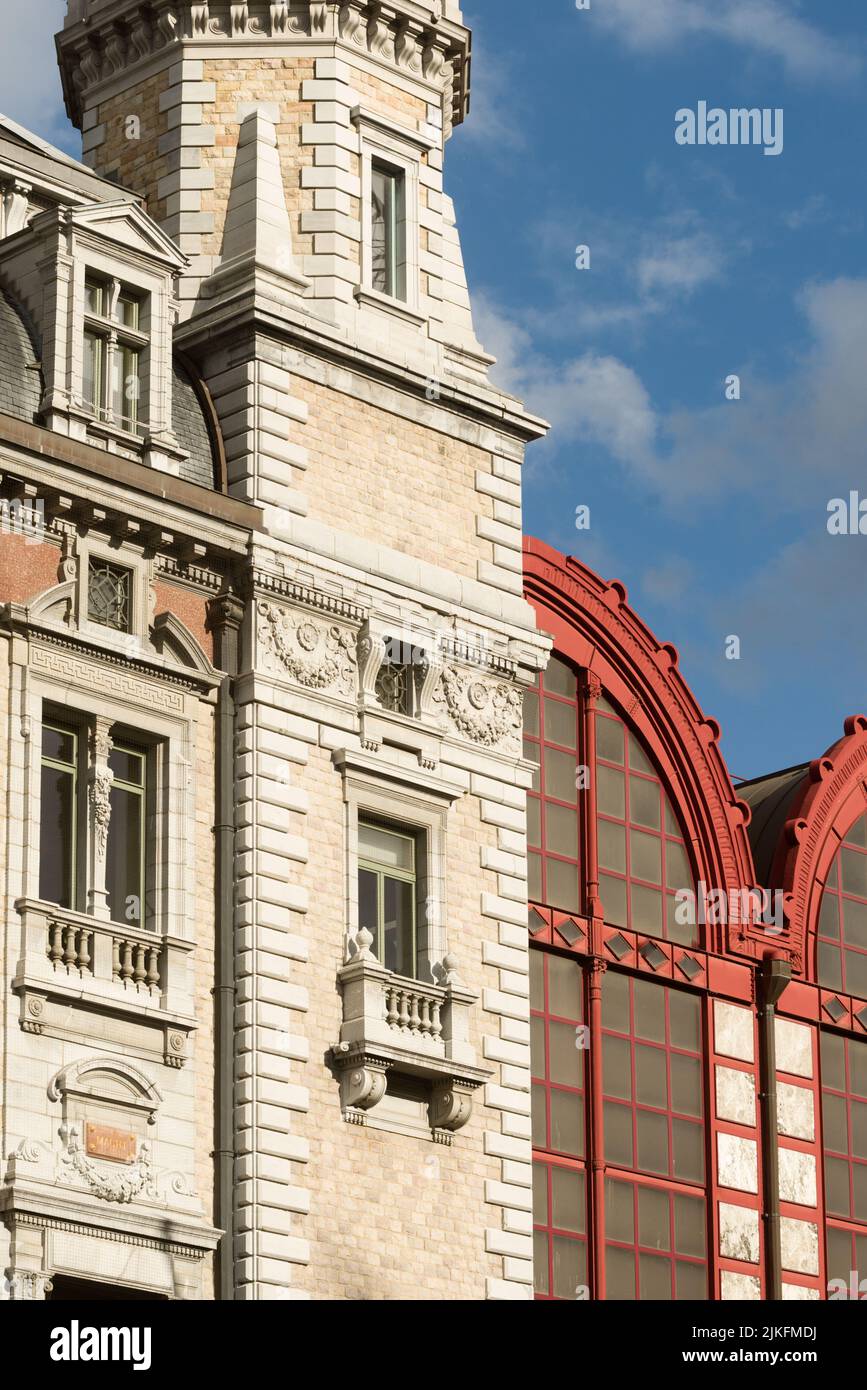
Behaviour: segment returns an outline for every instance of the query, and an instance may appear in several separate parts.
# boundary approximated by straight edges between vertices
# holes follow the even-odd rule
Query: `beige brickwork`
[[[340,924],[344,913],[346,851],[343,832],[341,784],[326,750],[313,749],[303,782],[310,798],[310,821],[315,828],[310,861],[300,873],[312,900],[306,924],[312,955],[304,969],[309,991],[308,1015],[310,1108],[299,1127],[310,1143],[308,1174],[313,1197],[306,1228],[315,1256],[298,1281],[317,1299],[477,1299],[483,1296],[485,1275],[498,1276],[500,1261],[485,1252],[485,1228],[491,1224],[492,1210],[485,1202],[485,1183],[500,1178],[500,1162],[485,1152],[484,1133],[493,1119],[478,1097],[472,1118],[450,1147],[407,1135],[347,1124],[341,1116],[338,1088],[322,1058],[337,1039],[343,1014],[334,979],[342,961]],[[479,916],[479,844],[489,838],[480,822],[478,799],[464,797],[452,812],[447,839],[449,945],[458,957],[462,979],[476,992],[496,985],[496,972],[482,964],[482,950],[487,931]],[[480,1056],[489,1019],[474,1009],[471,1038]]]
[[[167,156],[159,152],[160,139],[168,132],[167,114],[160,110],[160,98],[168,84],[168,74],[165,70],[143,80],[119,94],[107,98],[98,105],[97,118],[103,141],[94,149],[92,164],[103,175],[115,175],[122,186],[146,197],[148,212],[156,221],[162,222],[166,216],[165,200],[158,195],[158,183],[168,172]],[[139,123],[139,138],[130,138],[129,117],[136,117]]]
[[[435,562],[444,544],[448,543],[448,569],[475,579],[479,560],[491,561],[494,547],[476,536],[476,516],[492,517],[492,498],[475,490],[475,470],[491,473],[491,454],[453,437],[312,382],[297,383],[309,409],[308,422],[297,426],[297,441],[308,450],[309,465],[298,485],[307,497],[310,517],[400,552]]]
[[[241,105],[260,103],[277,106],[280,118],[276,125],[279,151],[296,255],[312,251],[312,236],[302,237],[300,229],[301,214],[314,208],[313,190],[301,187],[301,170],[314,164],[314,149],[300,145],[300,127],[313,118],[313,102],[301,102],[301,83],[314,75],[313,60],[275,57],[237,62],[216,59],[203,63],[204,80],[215,85],[215,101],[203,106],[203,122],[215,129],[214,145],[203,150],[203,169],[214,173],[214,188],[202,193],[201,210],[214,216],[213,231],[202,237],[202,254],[218,256],[221,250],[223,230],[237,147],[240,120],[238,112]]]

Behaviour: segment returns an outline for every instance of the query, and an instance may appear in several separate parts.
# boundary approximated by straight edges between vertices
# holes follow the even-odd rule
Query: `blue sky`
[[[867,536],[829,536],[827,502],[858,488],[867,500],[867,247],[863,169],[867,114],[867,21],[862,0],[592,0],[589,12],[558,0],[472,0],[463,10],[474,30],[473,111],[448,148],[447,185],[456,202],[479,337],[499,359],[493,375],[554,424],[549,440],[531,449],[525,476],[526,529],[627,585],[632,603],[660,638],[679,647],[682,669],[706,711],[722,723],[724,751],[734,774],[747,777],[819,755],[841,733],[843,716],[867,708],[867,645],[859,638]],[[62,113],[51,36],[63,16],[63,0],[33,0],[20,14],[0,62],[0,109],[76,154],[79,146]],[[675,112],[703,101],[712,107],[783,108],[785,148],[775,159],[756,147],[679,146],[674,140]],[[741,400],[725,401],[725,377],[741,376]],[[591,269],[575,269],[576,245],[590,245]],[[591,530],[574,530],[577,506],[590,506]],[[740,637],[740,661],[724,657],[729,635]]]

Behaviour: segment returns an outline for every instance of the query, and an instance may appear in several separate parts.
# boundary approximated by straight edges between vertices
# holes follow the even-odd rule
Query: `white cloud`
[[[779,59],[791,76],[803,79],[827,79],[838,81],[856,76],[862,70],[862,59],[850,39],[844,42],[828,36],[797,13],[798,6],[787,0],[618,0],[608,0],[592,10],[597,22],[634,52],[672,48],[697,38],[723,39],[755,53]]]
[[[459,128],[459,138],[488,147],[499,155],[505,156],[526,147],[527,138],[518,103],[518,95],[522,89],[520,79],[509,59],[487,45],[487,31],[467,17],[464,21],[473,27],[473,59],[469,117]]]
[[[530,409],[550,420],[558,443],[577,440],[602,445],[624,465],[653,458],[657,426],[650,398],[638,375],[616,357],[589,352],[560,364],[535,349],[528,330],[508,318],[483,296],[475,296],[474,313],[478,334],[487,349],[499,360],[493,374],[497,382],[526,401]]]
[[[559,361],[536,348],[530,332],[482,296],[475,301],[479,338],[498,359],[493,378],[553,424],[552,446],[578,441],[603,446],[630,477],[646,486],[681,520],[699,520],[706,504],[735,495],[751,499],[758,512],[770,511],[777,517],[811,514],[824,524],[828,500],[864,485],[864,441],[867,435],[867,279],[840,279],[806,286],[797,298],[809,333],[809,347],[784,379],[770,382],[745,365],[731,364],[741,377],[741,400],[725,401],[723,380],[718,383],[719,403],[707,408],[659,412],[636,370],[615,356],[591,352]]]
[[[66,9],[65,0],[28,0],[28,3],[16,5],[14,16],[7,16],[3,28],[3,42],[0,46],[0,108],[16,122],[51,142],[78,156],[80,149],[79,135],[70,126],[63,109],[60,77],[54,45],[54,34],[61,30]]]
[[[636,280],[643,296],[652,296],[657,293],[688,296],[704,285],[721,277],[724,260],[722,253],[715,240],[705,232],[689,236],[672,237],[655,245],[641,256],[636,267]]]

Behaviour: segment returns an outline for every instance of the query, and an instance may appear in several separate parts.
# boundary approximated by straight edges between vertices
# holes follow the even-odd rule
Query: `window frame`
[[[820,988],[858,999],[867,998],[867,980],[863,981],[864,988],[855,988],[849,981],[849,955],[853,954],[863,961],[863,968],[867,971],[867,935],[863,945],[857,945],[846,938],[845,906],[848,901],[863,907],[867,919],[867,892],[863,895],[844,889],[843,874],[843,851],[856,854],[867,862],[867,844],[859,844],[849,838],[857,826],[867,826],[867,811],[856,817],[837,847],[823,884],[819,909],[816,919],[815,944],[815,979]],[[840,984],[828,980],[823,969],[823,949],[834,951],[836,960],[839,964]],[[823,919],[827,901],[832,901],[836,909],[836,938],[823,929]]]
[[[88,743],[93,722],[99,717],[111,724],[113,741],[131,743],[147,755],[145,819],[146,867],[142,921],[125,926],[182,943],[195,941],[197,892],[195,861],[187,858],[185,847],[196,840],[196,719],[185,699],[174,714],[155,709],[152,699],[134,702],[137,689],[144,693],[144,685],[132,681],[126,700],[115,699],[93,688],[82,669],[70,682],[33,670],[27,705],[33,735],[24,745],[22,776],[29,790],[33,829],[25,837],[18,897],[40,903],[41,751],[42,723],[75,722],[81,732],[79,750]],[[79,856],[78,902],[72,910],[86,914],[88,847],[87,769],[80,752],[79,777]]]
[[[636,1281],[640,1279],[639,1254],[661,1254],[669,1263],[674,1297],[678,1260],[704,1267],[706,1300],[711,1300],[720,1257],[715,1254],[713,1217],[716,1189],[709,1145],[712,1122],[711,1059],[707,991],[609,964],[602,981],[612,974],[627,981],[631,1048],[631,1100],[622,1104],[630,1109],[633,1140],[632,1164],[628,1167],[608,1159],[603,1128],[603,1153],[593,1152],[594,1079],[589,1046],[582,1049],[581,1088],[551,1081],[548,1032],[551,1020],[576,1026],[576,1021],[591,1020],[591,959],[585,954],[530,942],[531,997],[530,1002],[531,1031],[535,1020],[544,1019],[545,1055],[542,1077],[534,1047],[538,1033],[531,1036],[531,1093],[545,1092],[545,1148],[538,1145],[535,1124],[532,1138],[534,1178],[539,1167],[548,1170],[546,1222],[540,1222],[534,1185],[534,1262],[541,1257],[545,1273],[545,1288],[534,1290],[536,1299],[551,1301],[564,1297],[554,1293],[555,1238],[583,1243],[588,1298],[595,1298],[592,1179],[594,1172],[637,1189],[650,1188],[667,1193],[671,1222],[678,1196],[702,1200],[704,1213],[704,1255],[700,1257],[677,1251],[673,1231],[668,1252],[643,1248],[636,1225],[632,1247],[635,1252]],[[686,1114],[674,1108],[670,1082],[670,1060],[666,1064],[669,1165],[668,1175],[638,1168],[635,1141],[637,1101],[634,1083],[636,1069],[635,1044],[648,1041],[635,1032],[635,984],[663,990],[665,1042],[654,1044],[667,1057],[685,1054],[698,1060],[701,1116],[684,1116],[699,1131],[704,1175],[701,1181],[675,1176],[670,1138],[674,1119]],[[547,1146],[551,1137],[549,1095],[553,1085],[580,1096],[583,1136],[580,1155]],[[556,1167],[584,1173],[584,1231],[573,1230],[553,1224],[553,1191],[550,1171]],[[558,959],[572,964],[578,972],[580,995],[576,1020],[551,1011],[550,962]],[[684,995],[697,1003],[699,1052],[676,1045],[671,1036],[671,1012],[668,1000],[672,994]],[[605,1246],[627,1247],[606,1230]],[[539,1009],[537,968],[541,969],[543,989],[542,1005]],[[599,1006],[601,1041],[613,1030],[602,1022]],[[606,1093],[604,1083],[597,1103],[603,1112]],[[540,1255],[541,1238],[547,1241],[545,1256]],[[655,1112],[656,1108],[642,1103],[640,1108]]]
[[[154,867],[149,849],[154,836],[153,831],[151,803],[151,786],[155,749],[128,737],[123,729],[119,726],[112,730],[112,752],[117,751],[131,754],[141,760],[141,784],[133,784],[113,773],[111,792],[117,789],[137,797],[140,803],[139,879],[140,888],[139,901],[140,908],[138,920],[130,922],[126,917],[118,918],[112,915],[110,920],[120,926],[131,926],[139,930],[154,930],[154,912],[148,908],[154,874]],[[108,834],[107,863],[111,854],[112,826],[115,817],[112,811]],[[105,890],[109,893],[107,878]]]
[[[376,893],[377,919],[375,939],[371,949],[380,964],[385,965],[385,879],[411,884],[413,890],[411,897],[410,950],[412,969],[403,977],[417,979],[418,965],[418,943],[419,887],[418,862],[423,856],[419,853],[425,831],[414,832],[406,827],[368,816],[362,813],[358,821],[359,837],[363,826],[382,831],[408,842],[412,847],[413,868],[411,872],[388,867],[367,858],[359,849],[358,862],[359,879],[362,872],[372,873],[376,879]]]
[[[47,766],[71,773],[73,779],[70,859],[71,873],[70,900],[69,904],[55,903],[60,910],[83,911],[86,888],[86,808],[85,793],[86,769],[82,769],[82,756],[86,755],[87,735],[86,723],[79,717],[71,717],[65,712],[58,713],[48,706],[44,711],[39,730],[40,753],[38,758],[40,783],[39,845],[38,898],[42,901],[54,901],[42,897],[42,840],[43,828],[41,787],[42,769]],[[72,737],[74,741],[73,764],[65,764],[46,756],[42,749],[42,738],[44,730],[49,728]]]
[[[420,191],[422,162],[436,147],[436,141],[423,132],[399,125],[378,113],[359,106],[352,109],[351,118],[358,132],[361,180],[361,252],[360,283],[355,294],[362,304],[367,303],[407,316],[418,325],[425,321],[420,312],[421,294],[421,248]],[[381,164],[402,176],[404,208],[403,212],[405,276],[404,295],[385,295],[374,287],[372,245],[373,163]]]
[[[140,407],[148,398],[149,353],[151,340],[150,325],[150,295],[116,276],[108,277],[85,266],[82,326],[83,359],[81,400],[84,410],[98,422],[140,439],[149,429],[148,410]],[[123,365],[126,352],[136,354],[138,389],[130,403],[123,389],[122,397],[133,409],[117,414],[114,377],[118,361]],[[100,346],[98,366],[93,374],[94,400],[86,397],[84,363],[88,357],[88,340]],[[125,301],[136,306],[135,325],[128,324],[118,315],[119,307]],[[102,295],[98,312],[89,306],[89,293],[98,289]],[[123,383],[133,374],[123,371]],[[141,327],[143,321],[148,331]]]

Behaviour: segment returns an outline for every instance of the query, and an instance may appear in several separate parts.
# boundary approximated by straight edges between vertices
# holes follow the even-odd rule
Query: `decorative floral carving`
[[[101,860],[105,858],[110,820],[110,794],[113,778],[111,772],[106,768],[94,768],[92,774],[89,789],[89,798],[92,814],[94,832],[98,854]]]
[[[505,742],[511,747],[519,744],[522,725],[522,696],[513,686],[502,683],[493,686],[453,666],[443,668],[439,690],[434,698],[435,704],[444,705],[452,721],[460,731],[475,742],[489,748]]]
[[[259,605],[259,639],[265,655],[273,658],[296,681],[303,686],[318,690],[335,689],[337,693],[348,696],[354,693],[356,685],[355,635],[335,625],[323,627],[306,617],[300,619],[290,612],[273,604],[263,603]]]
[[[68,1128],[65,1152],[61,1160],[64,1166],[85,1180],[96,1197],[106,1201],[127,1204],[142,1195],[156,1196],[150,1164],[150,1145],[145,1142],[141,1144],[136,1162],[120,1172],[109,1174],[87,1156],[82,1145],[78,1126],[73,1125]]]

